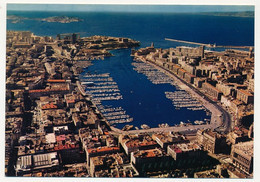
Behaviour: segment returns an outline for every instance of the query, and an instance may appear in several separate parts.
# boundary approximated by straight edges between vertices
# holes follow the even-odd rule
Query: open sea
[[[84,21],[78,22],[67,23],[69,24],[47,22],[32,20],[24,20],[18,23],[11,23],[11,20],[7,20],[7,30],[23,30],[30,31],[39,36],[51,36],[56,37],[57,34],[78,32],[81,37],[96,35],[102,35],[118,37],[127,37],[141,42],[141,47],[148,47],[153,42],[156,48],[167,48],[185,45],[183,44],[163,40],[166,38],[170,38],[195,42],[206,43],[221,45],[238,45],[250,46],[254,45],[254,18],[236,17],[216,16],[193,14],[155,13],[116,13],[106,12],[102,13],[88,12],[50,12],[8,11],[6,15],[14,15],[32,18],[45,18],[53,16],[63,16],[78,17]],[[136,72],[131,64],[133,60],[130,56],[131,49],[124,49],[122,50],[115,50],[111,52],[116,56],[107,58],[103,61],[93,61],[94,64],[83,72],[82,76],[88,72],[97,73],[110,73],[110,75],[117,84],[123,99],[114,101],[105,101],[101,104],[116,107],[122,107],[129,116],[133,118],[133,122],[127,124],[131,124],[140,128],[141,124],[146,124],[152,127],[156,127],[161,123],[167,123],[171,126],[182,122],[209,119],[204,110],[200,111],[194,111],[183,108],[176,110],[171,100],[166,98],[165,92],[173,92],[177,89],[169,84],[160,84],[156,85],[149,81],[145,75]],[[125,124],[116,124],[117,127],[122,128]]]

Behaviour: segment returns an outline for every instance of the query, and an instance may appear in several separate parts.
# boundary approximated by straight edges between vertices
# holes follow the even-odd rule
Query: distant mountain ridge
[[[241,17],[254,17],[254,11],[246,11],[242,12],[208,12],[198,13],[201,14],[205,15],[220,16],[226,16]]]

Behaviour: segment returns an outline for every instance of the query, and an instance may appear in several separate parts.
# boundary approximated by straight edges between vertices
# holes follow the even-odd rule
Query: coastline
[[[6,40],[6,81],[5,160],[5,176],[46,177],[137,177],[204,178],[216,177],[225,178],[253,178],[254,146],[254,120],[250,118],[254,113],[254,52],[226,50],[222,52],[208,52],[202,47],[187,47],[160,41],[160,37],[176,36],[163,25],[174,27],[170,22],[178,22],[178,18],[169,16],[171,21],[164,21],[160,19],[154,21],[161,29],[146,30],[149,23],[138,28],[139,24],[131,23],[134,31],[124,23],[122,27],[119,16],[115,24],[104,25],[98,21],[88,22],[87,15],[79,15],[85,22],[79,22],[75,28],[60,22],[39,22],[43,26],[27,27],[38,21],[27,21],[24,28],[31,31],[7,31]],[[199,19],[197,24],[200,30],[192,29],[198,36],[205,35],[197,42],[208,42],[204,31],[215,34],[198,23],[212,27]],[[179,20],[180,32],[185,31],[190,24],[183,24],[183,19]],[[212,14],[209,18],[223,20],[236,20],[239,18],[215,18]],[[196,38],[191,34],[182,34],[186,40],[194,41],[189,36]],[[232,37],[223,41],[229,45],[234,43]],[[209,40],[219,42],[219,37],[209,36]],[[9,27],[19,27],[8,20]],[[101,16],[94,20],[107,20]],[[53,26],[50,31],[44,26]],[[203,20],[206,16],[195,16]],[[150,48],[147,41],[153,41]],[[128,50],[109,51],[124,48]],[[246,124],[242,122],[244,118],[248,119]],[[142,43],[141,47],[130,50]],[[109,36],[99,36],[104,32]],[[128,120],[131,115],[136,120]],[[242,161],[236,154],[242,155]],[[154,49],[154,42],[159,48]],[[52,159],[45,163],[47,157]],[[246,169],[243,165],[246,158]],[[244,21],[250,18],[240,18]],[[34,17],[43,17],[36,14]]]

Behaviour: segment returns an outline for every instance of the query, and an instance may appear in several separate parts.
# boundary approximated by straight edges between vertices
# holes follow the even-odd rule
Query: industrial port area
[[[6,63],[5,168],[5,177],[113,177],[144,178],[253,178],[254,140],[254,47],[242,46],[223,46],[197,43],[167,38],[164,41],[174,41],[180,43],[197,45],[193,47],[179,46],[175,48],[164,49],[155,47],[152,42],[150,47],[139,48],[141,42],[127,38],[121,37],[99,36],[81,37],[79,33],[71,33],[59,34],[55,37],[45,36],[38,36],[29,31],[6,31]],[[183,121],[177,124],[162,123],[155,127],[150,127],[148,122],[140,127],[133,126],[134,118],[128,113],[127,108],[102,105],[102,101],[116,101],[124,99],[123,95],[117,83],[109,73],[97,73],[83,72],[93,64],[93,60],[102,61],[108,57],[113,56],[110,50],[131,49],[132,62],[133,70],[144,76],[152,83],[157,85],[164,84],[171,84],[177,90],[164,92],[165,96],[172,104],[176,110],[186,109],[190,111],[204,111],[210,119],[192,121]],[[205,48],[222,48],[221,52]],[[125,124],[121,130],[116,124]]]

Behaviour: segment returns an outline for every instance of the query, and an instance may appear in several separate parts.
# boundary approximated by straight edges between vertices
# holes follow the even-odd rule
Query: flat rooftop
[[[247,142],[243,142],[233,145],[235,151],[239,153],[244,156],[249,157],[253,157],[254,147],[254,141],[251,141]]]

